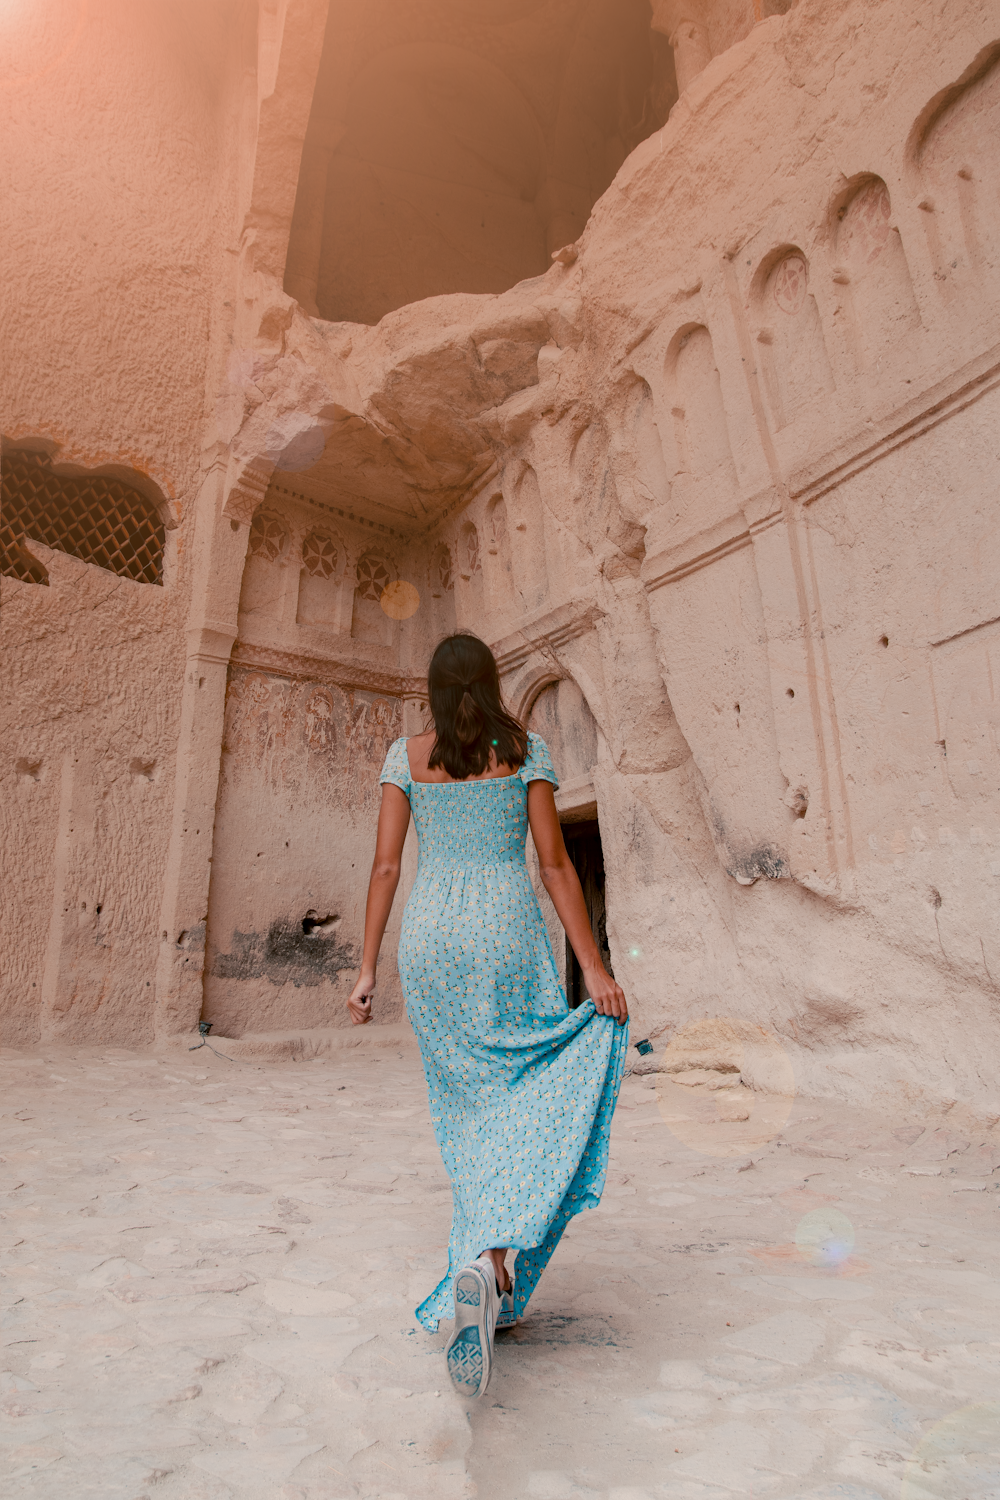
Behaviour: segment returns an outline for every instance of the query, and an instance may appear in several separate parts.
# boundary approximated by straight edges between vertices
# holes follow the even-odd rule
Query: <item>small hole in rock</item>
[[[790,688],[786,690],[786,696],[790,699],[794,699],[795,694],[794,689]]]
[[[95,908],[95,914],[100,915],[103,909],[102,904],[97,904]]]
[[[27,758],[19,758],[16,763],[16,773],[20,778],[37,782],[40,778],[43,763],[41,759]]]
[[[885,648],[887,648],[889,644],[889,639],[887,635],[883,634],[880,638],[880,644]]]
[[[133,778],[149,781],[153,781],[156,768],[156,760],[137,757],[130,761],[130,772]]]
[[[231,519],[230,523],[232,532],[238,532],[240,528],[240,523],[235,519]]]
[[[301,924],[303,933],[309,936],[324,936],[331,932],[339,919],[339,914],[331,913],[321,918],[316,911],[311,909],[303,918]]]

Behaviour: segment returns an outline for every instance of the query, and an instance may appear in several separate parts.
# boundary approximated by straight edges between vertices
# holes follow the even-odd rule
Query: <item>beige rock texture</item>
[[[566,820],[598,819],[606,876],[608,946],[637,1028],[701,1071],[780,1095],[788,1071],[800,1095],[962,1103],[989,1116],[1000,1066],[997,413],[1000,366],[1000,26],[995,7],[975,0],[656,0],[319,1],[39,0],[2,8],[4,433],[2,1033],[7,1046],[164,1044],[206,1020],[229,1038],[272,1036],[278,1049],[339,1028],[358,959],[381,757],[392,739],[422,723],[427,655],[446,630],[474,628],[497,652],[509,701],[553,742]],[[403,1021],[393,950],[388,933],[376,1007],[380,1025]]]
[[[368,1027],[284,1057],[245,1041],[228,1045],[234,1061],[181,1044],[159,1051],[58,1044],[0,1053],[0,1113],[4,1142],[0,1279],[0,1470],[5,1500],[360,1500],[822,1500],[993,1500],[1000,1471],[1000,1290],[995,1276],[1000,1137],[960,1105],[918,1104],[902,1115],[880,1101],[794,1100],[777,1133],[759,1118],[730,1122],[716,1095],[658,1077],[626,1077],[612,1127],[611,1166],[600,1208],[573,1219],[518,1328],[498,1336],[495,1372],[485,1399],[467,1404],[450,1391],[442,1353],[450,1323],[433,1335],[416,1325],[412,1308],[445,1267],[451,1195],[433,1136],[418,1049],[401,1027]]]

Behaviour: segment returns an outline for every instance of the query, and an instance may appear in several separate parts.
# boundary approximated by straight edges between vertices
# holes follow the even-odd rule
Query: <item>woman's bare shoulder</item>
[[[406,744],[411,768],[420,771],[426,771],[429,757],[436,737],[435,732],[432,730],[408,737]]]

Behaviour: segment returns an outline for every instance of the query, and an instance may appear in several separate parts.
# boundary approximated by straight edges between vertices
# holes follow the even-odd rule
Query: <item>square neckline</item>
[[[520,779],[519,771],[507,776],[485,776],[460,780],[454,779],[446,782],[424,781],[414,777],[409,759],[408,745],[409,739],[417,736],[403,737],[404,754],[406,759],[407,773],[410,783],[417,786],[465,786],[485,784],[492,782],[505,782],[511,780]]]

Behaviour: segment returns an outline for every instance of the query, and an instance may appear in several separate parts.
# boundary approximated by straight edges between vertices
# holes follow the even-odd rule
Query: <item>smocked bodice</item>
[[[412,814],[419,842],[420,866],[443,863],[452,866],[475,864],[524,863],[527,826],[527,789],[518,776],[468,783],[412,783],[409,792]]]
[[[558,785],[546,744],[539,736],[529,733],[529,753],[522,767],[513,776],[445,783],[417,782],[410,775],[405,739],[397,740],[389,751],[380,780],[399,786],[408,796],[419,843],[419,857],[421,872],[431,866],[451,867],[524,863],[527,828],[527,784],[532,780],[546,780]]]

